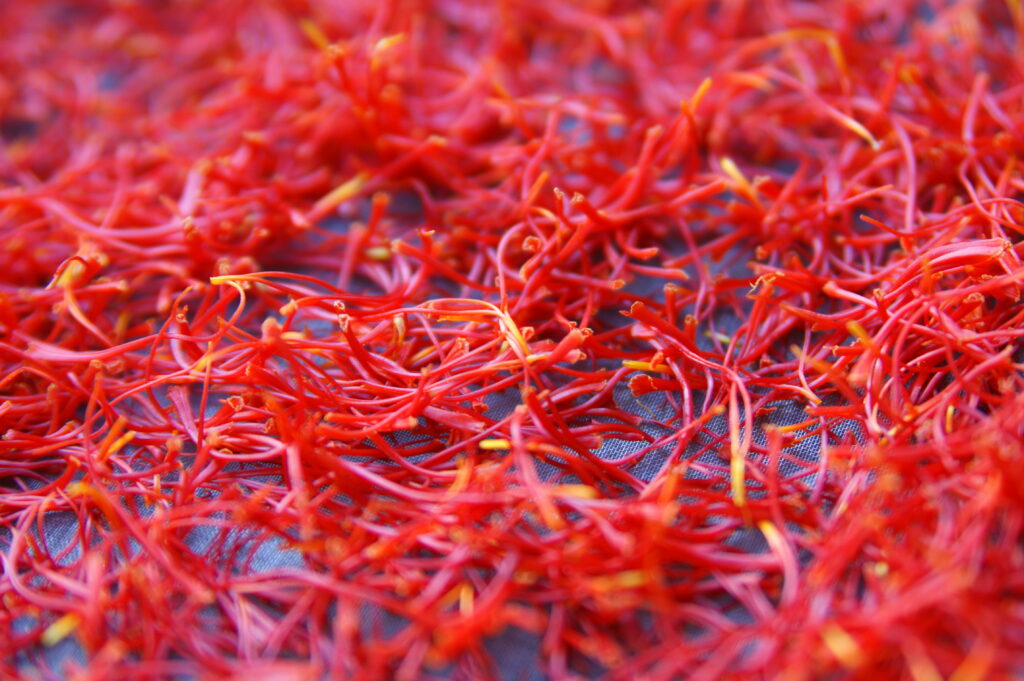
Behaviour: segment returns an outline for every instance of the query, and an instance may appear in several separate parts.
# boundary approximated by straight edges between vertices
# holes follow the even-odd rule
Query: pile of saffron
[[[573,679],[1000,680],[1024,675],[1024,167],[1024,11],[1019,1],[573,0],[41,0],[4,4],[0,48],[0,677],[34,679]]]

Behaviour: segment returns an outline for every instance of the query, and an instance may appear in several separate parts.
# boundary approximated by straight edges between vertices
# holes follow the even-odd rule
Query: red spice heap
[[[0,676],[35,678],[490,678],[729,679],[1009,679],[1024,673],[1024,399],[1023,210],[1024,14],[1016,1],[390,0],[36,1],[6,3],[0,33]]]

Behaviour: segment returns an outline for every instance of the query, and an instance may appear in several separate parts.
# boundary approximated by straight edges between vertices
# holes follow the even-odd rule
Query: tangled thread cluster
[[[549,678],[666,679],[1011,679],[1024,670],[1023,304],[1023,15],[1019,1],[602,0],[220,0],[39,2],[6,4],[0,46],[0,676],[48,679],[241,678],[310,679]]]

